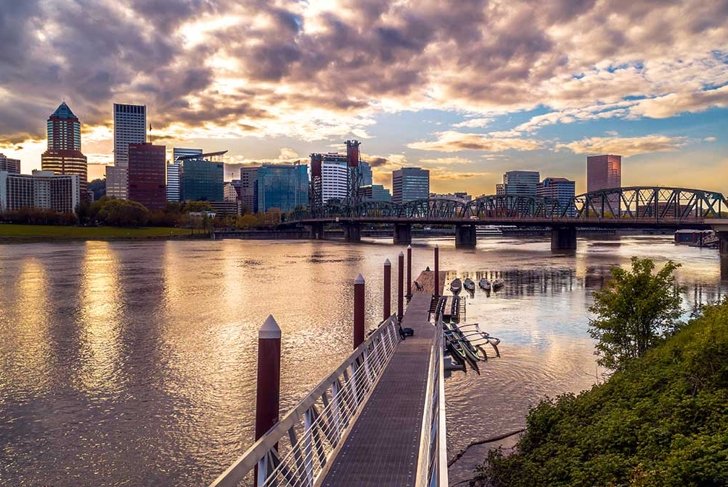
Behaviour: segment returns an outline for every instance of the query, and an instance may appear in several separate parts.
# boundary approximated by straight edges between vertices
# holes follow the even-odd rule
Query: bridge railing
[[[446,418],[444,384],[443,339],[443,329],[442,314],[438,312],[435,334],[430,352],[427,387],[420,438],[420,446],[415,487],[447,487],[448,483],[446,432]]]
[[[399,325],[395,314],[382,323],[344,362],[340,367],[325,379],[291,411],[262,437],[211,484],[211,487],[223,487],[243,485],[268,486],[313,487],[324,474],[346,438],[399,344]],[[256,478],[251,482],[254,470]]]

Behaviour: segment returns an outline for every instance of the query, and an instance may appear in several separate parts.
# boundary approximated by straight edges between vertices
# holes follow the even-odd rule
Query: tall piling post
[[[384,263],[384,274],[383,297],[383,320],[388,319],[391,315],[391,264],[388,258]]]
[[[437,244],[434,249],[434,294],[435,298],[440,296],[440,285],[439,281],[440,277],[439,274],[439,247]]]
[[[279,421],[280,383],[281,337],[281,331],[274,317],[270,314],[259,330],[256,405],[255,438],[257,440]]]
[[[360,273],[355,280],[354,285],[354,318],[353,341],[353,348],[356,349],[364,341],[365,327],[365,281],[362,275]]]
[[[406,296],[409,300],[412,296],[412,249],[411,245],[408,245],[407,250],[407,275],[406,284],[407,292]]]
[[[398,259],[398,308],[397,312],[398,320],[401,320],[403,316],[404,290],[404,253],[400,252]]]

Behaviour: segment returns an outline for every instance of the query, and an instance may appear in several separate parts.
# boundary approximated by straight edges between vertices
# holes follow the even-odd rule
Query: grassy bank
[[[570,394],[542,403],[532,410],[527,419],[527,430],[519,441],[517,452],[507,457],[496,451],[491,452],[487,461],[479,470],[475,485],[490,486],[641,486],[728,485],[728,303],[707,308],[703,314],[661,345],[655,348],[604,383],[576,396]]]
[[[86,227],[43,225],[0,224],[0,241],[48,240],[77,239],[96,240],[119,239],[147,239],[180,238],[190,236],[190,229],[166,227],[150,227],[132,228],[110,227]]]

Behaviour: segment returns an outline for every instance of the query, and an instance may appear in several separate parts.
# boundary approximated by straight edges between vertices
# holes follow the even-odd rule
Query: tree
[[[664,337],[673,334],[680,326],[681,305],[680,290],[675,283],[674,270],[680,266],[669,260],[658,272],[654,274],[655,264],[651,259],[640,259],[633,256],[631,271],[616,267],[611,270],[611,278],[603,289],[594,292],[594,304],[588,309],[597,316],[590,320],[589,334],[598,341],[596,346],[599,365],[615,370],[620,369],[631,359],[643,356],[649,348],[661,341]]]
[[[91,207],[91,212],[100,223],[112,226],[127,227],[137,227],[146,225],[149,218],[149,212],[146,207],[135,201],[104,197],[99,200],[94,202]]]

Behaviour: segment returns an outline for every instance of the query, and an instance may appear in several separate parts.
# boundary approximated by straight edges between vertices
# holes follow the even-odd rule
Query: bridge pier
[[[455,234],[456,240],[455,244],[456,248],[475,248],[477,243],[476,230],[476,225],[456,225],[456,230]]]
[[[393,238],[393,243],[396,245],[409,245],[412,241],[412,237],[411,224],[395,223],[394,227]]]
[[[719,252],[722,257],[728,257],[728,231],[717,231],[716,234],[718,241]]]
[[[344,236],[346,242],[361,242],[361,226],[357,223],[347,223],[343,224]]]
[[[575,227],[553,227],[551,233],[551,250],[554,251],[576,250],[577,246],[577,232]]]
[[[323,240],[325,237],[324,231],[325,223],[314,223],[309,226],[310,238],[312,239],[319,240]]]

